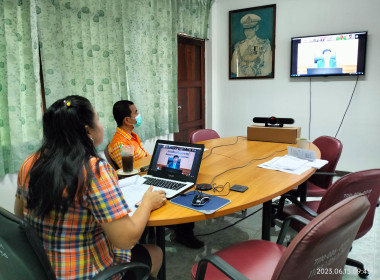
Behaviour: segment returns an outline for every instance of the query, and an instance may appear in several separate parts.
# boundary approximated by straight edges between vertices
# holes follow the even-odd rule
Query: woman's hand
[[[150,206],[151,210],[154,210],[159,208],[165,204],[167,200],[166,197],[165,192],[161,190],[157,191],[153,191],[153,186],[150,186],[148,190],[145,193],[142,199],[142,204],[145,203]]]
[[[119,219],[106,223],[102,223],[101,225],[111,243],[115,246],[121,249],[129,249],[133,247],[139,240],[144,230],[149,219],[150,214],[152,210],[159,208],[165,204],[167,200],[164,191],[153,191],[153,186],[150,186],[143,196],[140,206],[136,210],[132,216],[126,215]]]

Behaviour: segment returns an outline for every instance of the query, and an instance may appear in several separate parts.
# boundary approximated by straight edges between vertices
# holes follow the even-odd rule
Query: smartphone
[[[230,189],[231,191],[244,192],[249,188],[247,186],[239,185],[235,185],[237,184],[233,185]]]

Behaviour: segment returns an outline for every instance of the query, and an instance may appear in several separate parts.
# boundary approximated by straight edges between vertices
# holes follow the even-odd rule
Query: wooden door
[[[205,128],[205,93],[204,40],[195,39],[178,35],[178,112],[179,132],[174,134],[174,139],[177,141],[188,142],[190,133],[195,130]]]

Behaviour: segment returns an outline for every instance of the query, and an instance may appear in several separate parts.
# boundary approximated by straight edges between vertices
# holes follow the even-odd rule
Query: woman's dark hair
[[[27,200],[27,208],[33,211],[34,214],[42,217],[54,210],[57,214],[64,214],[77,197],[81,205],[83,205],[83,194],[85,186],[89,186],[92,178],[92,173],[89,164],[90,156],[99,158],[93,143],[89,137],[85,125],[94,129],[94,124],[95,112],[89,100],[80,96],[73,95],[57,101],[48,108],[43,117],[43,140],[41,148],[36,153],[38,158],[31,169],[29,175],[29,188]]]
[[[116,102],[113,107],[113,115],[118,127],[120,127],[123,123],[123,121],[125,117],[131,117],[132,110],[131,112],[130,106],[134,104],[134,103],[128,100],[121,100],[117,102]]]

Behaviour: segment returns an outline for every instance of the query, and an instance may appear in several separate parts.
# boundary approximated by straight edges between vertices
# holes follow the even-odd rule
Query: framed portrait
[[[276,13],[276,4],[268,5],[250,8],[229,11],[229,79],[251,79],[274,78],[275,52],[275,35]]]

